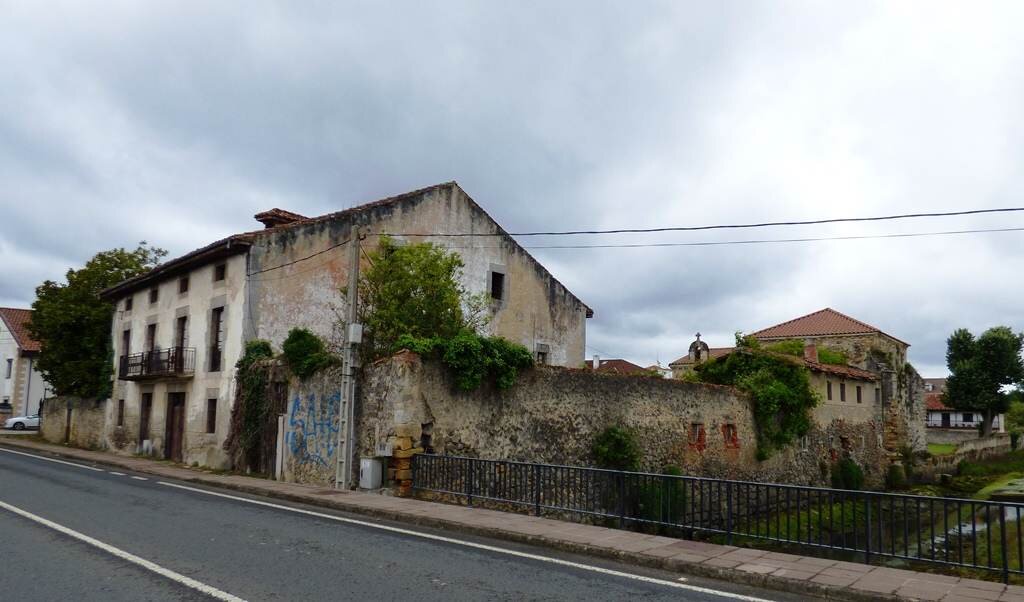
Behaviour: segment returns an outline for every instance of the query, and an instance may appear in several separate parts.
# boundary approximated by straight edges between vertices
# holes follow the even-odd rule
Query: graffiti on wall
[[[340,390],[319,396],[315,393],[309,393],[305,397],[296,395],[290,403],[289,427],[285,441],[296,464],[311,464],[327,468],[333,460],[339,427],[335,420],[340,406],[341,396]]]

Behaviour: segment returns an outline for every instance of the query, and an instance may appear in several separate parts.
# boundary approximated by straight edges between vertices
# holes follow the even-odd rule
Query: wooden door
[[[183,462],[183,443],[185,412],[185,393],[168,393],[165,447],[165,458],[178,462]]]
[[[141,447],[144,441],[150,438],[150,420],[152,404],[152,393],[143,393],[141,397],[140,408],[139,446]]]

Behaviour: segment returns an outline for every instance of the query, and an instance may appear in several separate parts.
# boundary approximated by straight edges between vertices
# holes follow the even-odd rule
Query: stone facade
[[[849,417],[834,419],[827,404],[816,408],[812,428],[805,439],[763,461],[756,460],[756,440],[751,403],[746,396],[732,388],[649,377],[628,377],[552,367],[539,367],[522,374],[514,388],[504,391],[487,388],[472,392],[458,391],[443,366],[410,353],[403,353],[366,367],[358,422],[359,454],[374,455],[380,444],[389,444],[395,449],[410,446],[441,454],[573,465],[591,465],[590,448],[597,434],[612,425],[628,427],[636,433],[643,452],[643,469],[657,472],[669,465],[677,465],[689,474],[737,479],[816,485],[828,484],[831,463],[846,454],[863,466],[870,485],[880,484],[888,464],[885,451],[879,444],[881,428],[872,410],[863,410],[863,421]]]
[[[67,396],[50,398],[45,401],[40,418],[40,435],[49,442],[61,444],[66,443],[73,446],[90,449],[107,449],[106,420],[108,402]]]

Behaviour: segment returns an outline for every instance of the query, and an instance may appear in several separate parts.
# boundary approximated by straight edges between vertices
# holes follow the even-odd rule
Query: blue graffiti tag
[[[333,457],[336,446],[339,427],[335,421],[342,394],[338,391],[322,397],[319,404],[315,393],[310,393],[304,399],[297,395],[291,402],[291,411],[289,419],[289,429],[286,435],[286,442],[293,456],[299,464],[311,463],[321,466],[328,466]]]

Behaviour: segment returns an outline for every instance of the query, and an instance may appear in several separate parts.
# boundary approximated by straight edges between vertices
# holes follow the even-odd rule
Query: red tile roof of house
[[[32,316],[32,310],[11,308],[0,308],[0,316],[7,328],[12,334],[17,344],[22,351],[31,352],[36,352],[40,351],[41,345],[29,334],[28,325]]]
[[[864,334],[883,334],[899,342],[908,344],[885,333],[876,327],[860,321],[830,308],[826,308],[764,329],[751,334],[758,339],[780,339],[819,336]]]
[[[936,392],[927,394],[925,400],[926,409],[929,410],[937,411],[952,410],[942,402],[942,392]]]
[[[621,374],[630,374],[645,371],[645,368],[623,359],[601,359],[598,372],[609,372]],[[593,360],[586,360],[586,368],[593,369]]]
[[[869,371],[845,365],[826,364],[818,362],[813,362],[804,358],[781,353],[767,352],[771,355],[794,363],[803,365],[813,371],[840,376],[846,378],[874,381],[878,380],[878,375]],[[736,348],[716,348],[711,351],[719,351],[717,355],[713,353],[711,359],[725,356],[736,351]],[[677,361],[669,365],[677,365],[682,362]],[[689,359],[688,355],[682,359]]]

